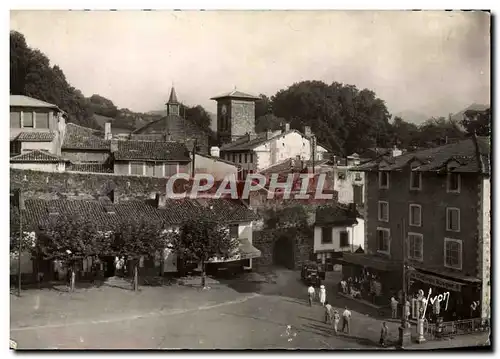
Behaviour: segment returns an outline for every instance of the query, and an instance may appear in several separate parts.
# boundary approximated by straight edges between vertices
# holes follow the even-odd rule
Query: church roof
[[[169,99],[167,103],[168,104],[179,104],[176,94],[175,89],[176,88],[172,87]]]
[[[251,100],[260,100],[260,97],[249,94],[239,91],[235,89],[236,90],[231,91],[231,92],[219,95],[211,98],[213,100],[215,100],[227,98],[235,98]]]

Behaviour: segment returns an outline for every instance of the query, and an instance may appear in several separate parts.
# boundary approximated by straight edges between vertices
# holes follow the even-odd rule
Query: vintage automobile
[[[310,261],[307,262],[302,265],[301,276],[302,281],[308,285],[312,285],[318,287],[321,285],[321,280],[325,280],[325,272],[321,265],[318,265],[316,262]]]

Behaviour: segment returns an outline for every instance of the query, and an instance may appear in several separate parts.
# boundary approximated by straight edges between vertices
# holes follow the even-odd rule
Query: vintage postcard
[[[135,349],[171,350],[184,349],[411,350],[468,347],[490,350],[491,290],[491,14],[487,11],[246,11],[184,10],[114,11],[10,10],[10,348],[14,350]]]

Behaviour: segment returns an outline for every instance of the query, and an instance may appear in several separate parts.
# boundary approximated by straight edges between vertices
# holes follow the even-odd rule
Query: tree
[[[270,130],[274,131],[282,129],[283,124],[287,121],[283,118],[280,118],[271,113],[269,113],[256,118],[255,125],[255,131],[256,133],[267,132],[265,131]]]
[[[469,134],[474,133],[479,136],[490,136],[491,126],[491,112],[489,107],[487,110],[481,111],[469,110],[464,113],[464,119],[460,122]]]
[[[43,225],[38,234],[37,249],[44,259],[61,260],[71,270],[70,285],[70,290],[74,292],[75,284],[75,267],[77,262],[85,258],[98,255],[106,251],[108,244],[99,233],[96,229],[95,225],[89,221],[78,216],[68,216],[62,215],[51,218]]]
[[[206,264],[209,260],[214,258],[227,259],[234,255],[238,247],[238,242],[230,237],[229,232],[226,226],[215,220],[212,216],[205,215],[196,217],[184,222],[177,231],[172,232],[170,236],[170,245],[182,259],[189,259],[201,263],[202,269],[202,287],[206,288]]]
[[[438,146],[443,145],[453,140],[463,139],[465,134],[460,128],[459,124],[449,116],[447,120],[445,117],[431,118],[422,124],[419,128],[418,138],[417,143],[422,147]]]
[[[264,116],[272,113],[272,103],[271,99],[264,94],[259,94],[260,100],[257,100],[255,104],[255,118],[259,118],[260,116]]]
[[[125,257],[128,259],[132,259],[134,267],[134,280],[133,287],[136,292],[138,289],[138,266],[141,257],[153,257],[159,250],[162,254],[167,245],[167,235],[164,227],[161,222],[143,217],[137,218],[128,218],[120,222],[112,229],[112,233],[110,237],[109,254],[121,257]]]
[[[392,126],[391,132],[393,136],[395,142],[394,144],[402,148],[409,148],[413,146],[418,146],[418,128],[415,124],[404,121],[401,117],[396,116],[393,121]]]

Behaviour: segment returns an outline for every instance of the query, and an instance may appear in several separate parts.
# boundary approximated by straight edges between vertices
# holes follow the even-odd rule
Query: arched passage
[[[281,236],[275,242],[273,248],[273,264],[278,266],[282,266],[291,269],[295,269],[295,260],[294,243],[292,238]]]

